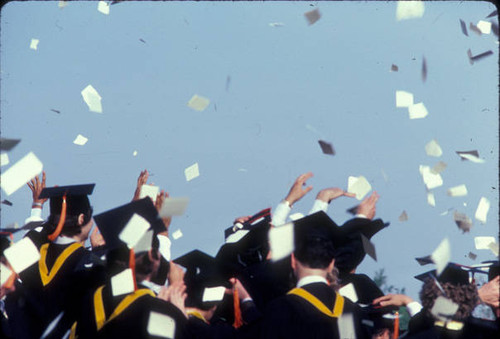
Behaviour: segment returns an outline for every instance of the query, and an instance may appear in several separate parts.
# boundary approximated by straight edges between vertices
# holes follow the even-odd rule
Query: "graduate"
[[[46,188],[40,193],[39,199],[50,198],[50,216],[40,232],[33,230],[26,235],[39,249],[41,258],[38,262],[19,274],[22,284],[18,282],[16,286],[16,292],[9,295],[6,300],[6,307],[13,336],[17,338],[29,338],[40,337],[45,331],[50,323],[56,320],[61,331],[68,329],[76,319],[75,312],[85,291],[97,285],[104,277],[99,258],[95,257],[84,246],[93,225],[92,210],[88,196],[93,193],[94,184],[65,186]]]
[[[272,301],[265,310],[261,330],[261,338],[342,338],[354,336],[358,338],[370,338],[369,334],[361,326],[361,309],[349,300],[341,296],[328,284],[327,277],[333,270],[335,248],[333,244],[335,237],[339,235],[338,228],[324,212],[320,211],[294,222],[294,230],[295,248],[291,256],[291,266],[297,279],[296,287],[283,296]]]

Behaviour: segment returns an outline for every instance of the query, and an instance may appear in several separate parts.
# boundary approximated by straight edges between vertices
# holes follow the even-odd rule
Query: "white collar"
[[[157,294],[159,294],[159,293],[161,289],[163,287],[150,281],[144,280],[139,283],[141,284],[148,288]]]
[[[65,245],[69,244],[74,243],[77,241],[73,239],[68,237],[60,236],[56,238],[53,243],[61,245]]]
[[[311,276],[306,276],[300,279],[297,284],[297,287],[301,287],[308,284],[321,282],[322,283],[328,284],[327,280],[324,277],[315,275],[309,275]]]

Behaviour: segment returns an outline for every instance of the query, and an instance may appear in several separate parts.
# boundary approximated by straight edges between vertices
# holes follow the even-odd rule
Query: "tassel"
[[[61,216],[58,224],[55,231],[51,234],[48,237],[49,241],[53,241],[58,237],[62,230],[63,226],[65,222],[66,216],[66,210],[67,206],[66,199],[66,195],[64,195],[62,199],[63,200],[62,203]]]
[[[242,316],[241,313],[239,296],[238,292],[236,288],[234,288],[233,291],[234,312],[234,320],[233,327],[237,329],[238,328],[240,328],[243,324]]]
[[[393,339],[397,339],[399,336],[399,312],[396,312],[395,315],[396,317],[394,323]]]
[[[135,254],[133,249],[130,249],[129,256],[129,267],[131,268],[132,272],[133,279],[134,285],[134,291],[138,290],[137,289],[137,285],[135,273]]]
[[[12,272],[8,279],[7,280],[4,284],[3,287],[8,290],[13,286],[17,276],[15,272]]]

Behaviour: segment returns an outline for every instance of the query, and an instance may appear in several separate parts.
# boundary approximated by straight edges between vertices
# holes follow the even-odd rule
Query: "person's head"
[[[314,269],[319,269],[331,272],[333,271],[334,255],[334,248],[331,240],[324,236],[316,234],[317,235],[307,235],[305,238],[298,242],[292,257],[292,262],[298,261],[298,263],[304,267]]]
[[[135,255],[135,271],[136,281],[139,283],[146,280],[149,281],[153,280],[157,276],[160,265],[160,255],[157,249],[151,249],[146,252],[142,252]]]
[[[462,321],[469,317],[479,301],[479,298],[477,288],[473,283],[464,283],[444,282],[440,284],[444,292],[444,294],[438,286],[433,278],[427,278],[420,292],[420,297],[422,305],[427,312],[431,311],[437,298],[441,296],[448,298],[459,306],[453,318],[458,321]]]

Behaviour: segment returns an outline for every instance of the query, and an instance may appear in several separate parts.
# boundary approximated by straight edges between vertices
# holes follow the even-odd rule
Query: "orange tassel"
[[[53,241],[58,237],[62,230],[63,226],[65,222],[66,216],[66,210],[67,206],[66,199],[66,195],[64,195],[63,198],[62,204],[61,215],[60,219],[55,231],[47,237],[51,241]]]
[[[8,279],[7,280],[4,284],[3,287],[7,289],[9,289],[13,286],[17,276],[15,272],[12,272]]]
[[[399,336],[399,312],[396,312],[395,315],[396,316],[394,324],[393,339],[397,339]]]
[[[137,289],[137,284],[135,276],[135,254],[133,249],[130,249],[129,256],[129,267],[131,268],[133,277],[134,287],[134,291],[138,290]]]
[[[234,288],[233,291],[234,312],[234,320],[233,327],[236,328],[240,328],[243,324],[242,316],[240,306],[239,294],[236,288]]]

